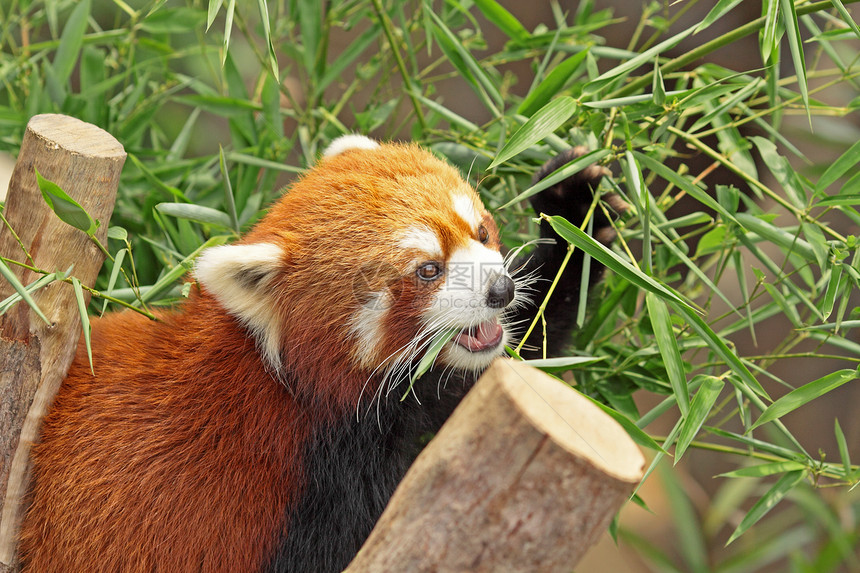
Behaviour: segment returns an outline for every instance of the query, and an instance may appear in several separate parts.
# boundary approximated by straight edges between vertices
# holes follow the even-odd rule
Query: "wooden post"
[[[522,363],[501,359],[494,362],[409,470],[364,546],[345,573],[368,573],[382,571],[436,572],[570,571],[608,525],[613,516],[641,478],[645,459],[624,430],[591,402],[562,383]]]
[[[20,240],[0,222],[0,255],[50,272],[63,271],[74,265],[72,273],[86,285],[93,286],[105,256],[84,233],[64,223],[49,209],[38,188],[34,167],[47,179],[56,183],[102,225],[95,235],[104,244],[121,171],[127,154],[117,140],[100,128],[67,116],[47,114],[33,117],[28,124],[11,180],[4,210],[5,217]],[[3,501],[0,523],[0,572],[14,570],[17,536],[23,511],[22,502],[30,477],[29,450],[37,437],[41,422],[71,364],[81,333],[81,325],[72,285],[56,282],[37,291],[33,298],[52,324],[47,324],[35,315],[25,303],[19,303],[0,319],[0,491]],[[36,280],[40,275],[17,265],[9,264],[23,285]],[[0,278],[0,300],[12,294],[15,290],[4,280]],[[21,245],[25,247],[34,260],[28,260]]]

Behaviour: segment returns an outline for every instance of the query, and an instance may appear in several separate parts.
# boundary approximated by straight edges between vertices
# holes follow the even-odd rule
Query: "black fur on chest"
[[[343,571],[366,539],[411,463],[420,452],[427,438],[439,430],[478,376],[429,372],[416,381],[413,394],[400,401],[405,383],[379,404],[363,405],[358,413],[351,412],[337,422],[319,429],[307,447],[304,460],[305,480],[299,502],[287,518],[287,530],[268,569],[271,573]]]

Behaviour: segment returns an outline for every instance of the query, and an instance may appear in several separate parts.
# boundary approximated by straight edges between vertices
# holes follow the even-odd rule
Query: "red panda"
[[[112,571],[149,572],[340,571],[347,565],[371,529],[420,446],[421,437],[438,429],[484,368],[502,352],[515,324],[534,312],[522,295],[530,287],[541,301],[567,248],[562,241],[539,245],[524,263],[503,260],[496,225],[472,188],[447,164],[414,145],[381,144],[358,135],[335,139],[322,158],[240,242],[205,250],[195,266],[196,285],[185,303],[151,321],[134,313],[118,313],[92,320],[93,377],[82,346],[46,420],[34,456],[33,486],[20,540],[20,557],[26,572]],[[602,169],[593,167],[533,198],[538,209],[580,222]],[[573,260],[546,311],[554,341],[568,339],[580,284],[580,261]],[[435,335],[456,329],[431,371],[415,382],[407,399],[401,400],[415,365]],[[607,244],[614,237],[609,220],[597,214],[594,233]],[[554,159],[539,176],[545,175],[581,152],[574,149]],[[591,281],[596,282],[600,271],[593,262]]]

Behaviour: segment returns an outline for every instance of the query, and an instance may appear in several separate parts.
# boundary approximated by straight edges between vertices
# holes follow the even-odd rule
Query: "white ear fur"
[[[237,317],[250,330],[257,340],[261,353],[268,364],[277,370],[281,367],[280,350],[280,322],[265,287],[278,273],[283,255],[282,249],[272,243],[250,244],[225,245],[206,249],[197,260],[194,273],[197,279],[218,301],[229,313]]]
[[[327,158],[332,157],[352,149],[375,149],[380,146],[378,142],[362,135],[352,134],[348,134],[339,137],[332,141],[323,153],[323,158]]]

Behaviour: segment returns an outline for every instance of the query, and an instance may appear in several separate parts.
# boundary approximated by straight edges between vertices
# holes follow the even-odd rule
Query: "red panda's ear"
[[[251,243],[219,246],[207,249],[198,258],[195,266],[194,275],[203,287],[231,314],[238,318],[254,334],[267,361],[275,368],[280,367],[280,324],[269,286],[284,266],[285,255],[281,247],[270,243]]]
[[[347,134],[339,137],[332,141],[323,153],[323,158],[327,158],[332,157],[353,149],[377,149],[380,145],[378,142],[363,135],[351,134]]]

